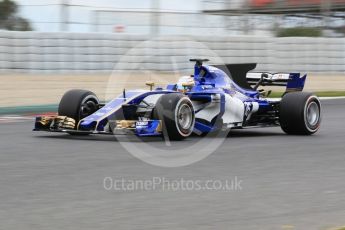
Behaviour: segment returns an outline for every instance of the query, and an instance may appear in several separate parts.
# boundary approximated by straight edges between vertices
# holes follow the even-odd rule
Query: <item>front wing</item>
[[[74,119],[64,116],[44,116],[42,117],[36,117],[34,131],[60,132],[72,134],[86,135],[89,134],[101,134],[116,135],[133,134],[139,136],[162,136],[162,126],[160,120],[148,120],[144,121],[128,120],[108,121],[108,125],[104,130],[100,131],[95,130],[89,131],[79,130],[75,129],[76,127],[76,123]]]

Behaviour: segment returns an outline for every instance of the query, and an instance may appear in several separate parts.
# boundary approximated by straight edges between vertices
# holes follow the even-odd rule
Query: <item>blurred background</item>
[[[196,35],[205,33],[219,35],[260,35],[273,36],[302,35],[302,27],[306,36],[344,37],[344,32],[345,0],[191,0],[187,1],[179,0],[95,0],[84,1],[78,0],[2,0],[1,15],[6,16],[1,18],[3,28],[13,30],[33,30],[43,32],[59,32],[63,31],[76,32],[94,32],[153,35],[160,34]],[[14,3],[17,7],[8,7]],[[15,16],[16,12],[20,16]]]
[[[209,57],[213,62],[232,63],[258,63],[257,71],[284,72],[309,72],[312,76],[308,84],[309,89],[317,91],[345,90],[345,0],[172,0],[91,0],[87,1],[75,0],[0,0],[0,74],[3,84],[1,90],[2,94],[0,106],[18,105],[32,103],[51,103],[69,87],[88,87],[99,92],[104,91],[110,74],[114,71],[136,71],[138,76],[134,76],[135,82],[142,78],[140,72],[154,72],[157,78],[163,78],[165,82],[174,81],[176,75],[191,73],[193,65],[187,61],[192,57]],[[13,96],[13,90],[20,90],[23,94],[19,101],[18,96]],[[42,100],[42,93],[49,99]]]

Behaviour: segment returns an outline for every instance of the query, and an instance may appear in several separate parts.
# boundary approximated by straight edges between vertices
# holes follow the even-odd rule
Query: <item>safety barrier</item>
[[[74,72],[78,73],[93,72],[108,72],[117,70],[168,71],[183,71],[192,68],[193,64],[188,62],[189,57],[206,57],[211,59],[213,63],[258,63],[257,70],[264,71],[291,72],[324,72],[345,73],[345,39],[341,38],[279,38],[248,36],[215,36],[209,35],[162,37],[155,38],[141,35],[127,35],[96,33],[51,33],[29,32],[16,32],[0,31],[0,72],[57,73]]]

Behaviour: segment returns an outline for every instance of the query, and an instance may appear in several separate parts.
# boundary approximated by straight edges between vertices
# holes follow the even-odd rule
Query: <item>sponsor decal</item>
[[[148,126],[148,121],[138,121],[137,123],[136,121],[136,126]]]

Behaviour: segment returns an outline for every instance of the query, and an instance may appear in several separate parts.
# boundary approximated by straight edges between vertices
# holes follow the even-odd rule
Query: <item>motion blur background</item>
[[[261,35],[272,36],[276,35],[279,29],[302,27],[312,28],[316,31],[323,29],[324,36],[339,37],[344,36],[344,20],[345,0],[190,0],[186,1],[180,0],[98,0],[83,1],[79,0],[14,0],[18,5],[18,13],[29,20],[34,30],[44,32],[59,32],[63,31],[76,32],[95,32],[154,35],[158,34],[199,35],[207,34],[222,35]]]
[[[41,103],[53,103],[66,89],[76,87],[90,88],[100,93],[105,90],[107,79],[112,71],[136,71],[138,76],[134,76],[134,82],[138,83],[138,79],[148,80],[141,76],[141,72],[154,72],[165,82],[174,81],[177,75],[191,73],[193,64],[187,62],[190,57],[209,57],[213,62],[234,63],[258,62],[257,71],[284,72],[307,72],[311,74],[308,87],[313,91],[345,90],[345,0],[153,0],[11,0],[0,0],[0,74],[3,83],[0,107],[4,106]],[[45,95],[44,101],[41,94]]]

